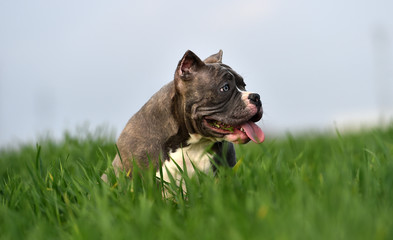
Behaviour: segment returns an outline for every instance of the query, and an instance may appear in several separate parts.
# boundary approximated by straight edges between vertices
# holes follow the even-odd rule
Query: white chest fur
[[[195,174],[195,168],[203,172],[208,172],[212,170],[211,163],[212,155],[206,151],[212,142],[208,140],[204,139],[199,135],[193,133],[190,138],[187,143],[189,143],[187,147],[180,148],[173,152],[169,154],[170,158],[164,162],[162,168],[163,178],[165,182],[170,182],[169,172],[178,183],[181,179],[181,175],[178,168],[176,164],[185,172],[184,165],[187,171],[188,176],[191,177]],[[159,170],[156,174],[157,177],[160,177],[160,173]]]

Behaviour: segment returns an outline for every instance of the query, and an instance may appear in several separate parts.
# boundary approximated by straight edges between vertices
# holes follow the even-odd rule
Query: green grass
[[[152,173],[137,174],[133,181],[127,180],[124,174],[117,180],[112,178],[110,185],[100,182],[100,176],[109,164],[116,152],[113,139],[101,134],[83,134],[77,137],[67,133],[61,141],[43,140],[36,145],[24,145],[17,149],[0,149],[0,239],[295,239],[393,239],[393,125],[387,128],[374,129],[352,134],[313,134],[272,139],[267,136],[267,141],[260,145],[252,144],[237,146],[237,154],[240,161],[234,169],[220,169],[218,176],[200,174],[190,179],[186,177],[187,193],[174,189],[173,199],[162,199],[160,190],[161,186],[156,183]]]

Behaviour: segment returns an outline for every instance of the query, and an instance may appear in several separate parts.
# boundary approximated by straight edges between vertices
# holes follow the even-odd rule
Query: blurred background
[[[75,130],[79,126],[86,126],[90,129],[105,125],[118,136],[129,118],[162,86],[173,79],[174,70],[185,51],[189,48],[203,59],[223,48],[224,53],[223,62],[231,66],[245,78],[248,90],[260,93],[264,106],[265,113],[260,125],[268,135],[314,130],[321,131],[338,128],[347,129],[359,129],[389,122],[393,114],[393,0],[337,0],[323,1],[301,0],[184,1],[160,1],[156,0],[136,1],[59,1],[43,0],[29,1],[0,1],[0,146],[32,141],[45,134],[60,138],[65,130]]]

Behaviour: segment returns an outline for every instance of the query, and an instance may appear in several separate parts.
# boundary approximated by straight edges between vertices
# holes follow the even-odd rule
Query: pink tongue
[[[241,125],[241,126],[245,131],[247,135],[250,139],[256,143],[261,143],[263,142],[265,137],[263,132],[254,122],[250,121],[249,121]]]

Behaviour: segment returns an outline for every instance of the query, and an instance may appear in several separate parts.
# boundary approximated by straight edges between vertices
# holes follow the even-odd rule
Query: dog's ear
[[[203,67],[205,64],[196,54],[189,50],[184,54],[184,55],[182,59],[180,60],[176,70],[176,74],[183,80],[190,80],[191,78],[192,73],[196,72],[199,68]]]
[[[221,50],[220,49],[218,53],[212,55],[204,60],[205,63],[222,63],[222,61],[223,51]]]

